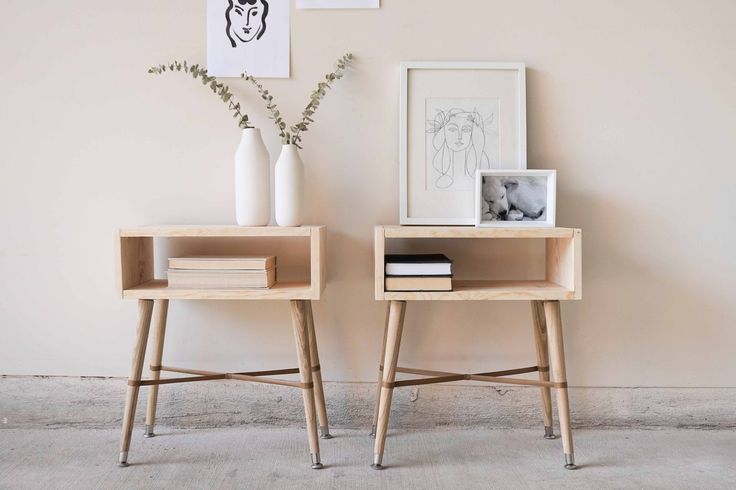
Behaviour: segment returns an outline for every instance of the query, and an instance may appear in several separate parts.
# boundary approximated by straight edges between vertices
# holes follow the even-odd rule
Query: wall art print
[[[246,72],[256,77],[267,78],[289,78],[289,54],[290,0],[207,0],[207,67],[210,75],[221,77],[237,77]]]

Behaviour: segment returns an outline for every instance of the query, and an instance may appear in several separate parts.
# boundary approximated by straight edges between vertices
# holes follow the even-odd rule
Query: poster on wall
[[[296,5],[297,9],[359,9],[380,8],[380,0],[297,0]]]
[[[256,77],[267,78],[288,78],[290,65],[289,51],[290,39],[290,0],[207,0],[207,68],[210,75],[221,77],[239,77],[243,71]]]

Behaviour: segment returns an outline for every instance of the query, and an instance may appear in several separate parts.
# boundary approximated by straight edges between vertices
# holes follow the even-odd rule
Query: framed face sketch
[[[401,64],[400,139],[400,223],[423,225],[475,225],[475,206],[474,199],[476,171],[496,169],[526,169],[526,129],[525,64],[519,63],[466,62],[405,62]]]
[[[289,27],[290,4],[289,0],[207,0],[207,68],[210,75],[221,77],[239,77],[241,73],[246,72],[256,77],[289,77]]]

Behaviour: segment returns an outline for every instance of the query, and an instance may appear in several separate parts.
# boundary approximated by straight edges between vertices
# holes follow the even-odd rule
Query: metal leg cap
[[[575,456],[571,455],[565,454],[565,469],[571,470],[575,470],[579,467],[575,464],[574,457]]]
[[[375,464],[371,464],[371,468],[375,470],[381,470],[385,468],[381,465],[383,464],[377,464],[373,463]]]
[[[320,426],[320,438],[323,439],[330,439],[334,437],[329,433],[329,428]]]
[[[126,462],[120,462],[116,465],[119,467],[123,468],[131,466]]]
[[[118,467],[128,467],[129,463],[127,461],[128,453],[127,451],[123,451],[119,453]]]
[[[566,464],[565,467],[565,469],[572,470],[577,470],[578,468],[579,467],[575,464]]]
[[[376,425],[373,425],[371,428],[371,432],[369,434],[370,437],[375,438],[376,436],[376,429],[377,429]]]
[[[323,467],[324,467],[322,463],[314,463],[311,465],[311,469],[320,470],[318,469],[323,469]]]
[[[556,439],[556,435],[553,433],[553,429],[554,428],[545,426],[544,437],[545,439],[552,440]]]

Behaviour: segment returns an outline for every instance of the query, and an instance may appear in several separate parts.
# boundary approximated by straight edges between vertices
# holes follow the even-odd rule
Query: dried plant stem
[[[276,125],[283,144],[293,144],[299,148],[303,148],[298,144],[302,141],[301,133],[307,131],[310,124],[315,121],[312,118],[320,104],[320,102],[335,82],[344,76],[344,72],[354,57],[351,53],[347,53],[336,61],[336,69],[332,72],[325,75],[325,80],[318,83],[317,87],[310,95],[310,101],[302,112],[302,117],[300,121],[287,129],[287,125],[283,119],[279,110],[271,95],[256,78],[246,73],[241,74],[242,77],[254,85],[262,99],[265,101],[267,109],[269,113],[269,118],[273,120]]]
[[[148,73],[160,75],[168,71],[172,72],[176,71],[191,74],[194,79],[200,79],[203,85],[208,87],[228,106],[228,110],[233,113],[233,118],[237,119],[238,125],[241,129],[252,128],[247,114],[241,111],[241,104],[235,100],[228,86],[218,81],[216,77],[208,75],[207,70],[199,67],[199,65],[189,65],[187,61],[174,61],[168,64],[163,64],[152,67],[148,70]]]

